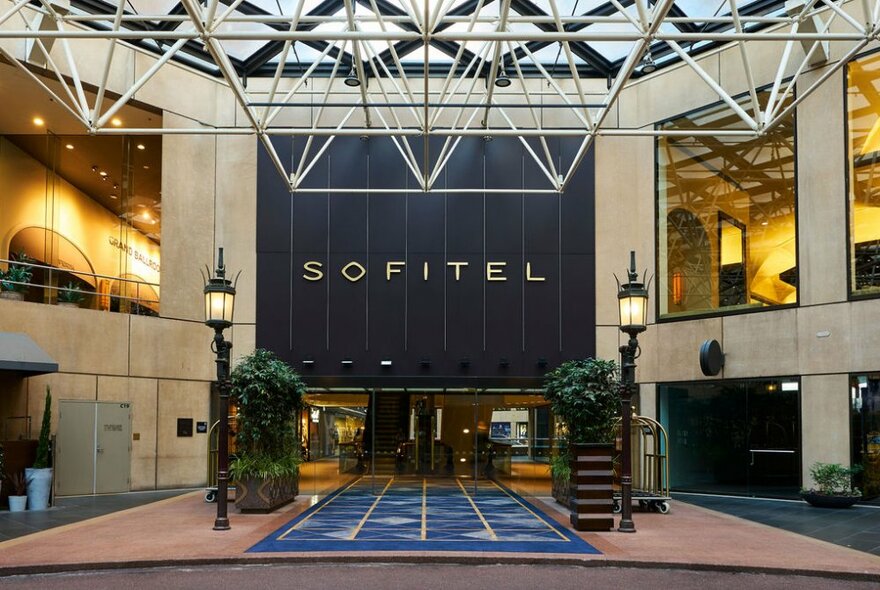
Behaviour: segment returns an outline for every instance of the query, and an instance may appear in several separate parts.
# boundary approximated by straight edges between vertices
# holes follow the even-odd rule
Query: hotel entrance
[[[481,493],[480,481],[503,486],[521,495],[550,496],[549,460],[556,443],[552,438],[553,422],[549,406],[539,391],[519,390],[380,389],[365,391],[313,391],[306,395],[306,405],[299,422],[304,461],[301,467],[300,489],[303,494],[323,496],[357,479],[380,491],[390,478],[426,480],[426,485],[444,480],[465,486],[469,493]]]

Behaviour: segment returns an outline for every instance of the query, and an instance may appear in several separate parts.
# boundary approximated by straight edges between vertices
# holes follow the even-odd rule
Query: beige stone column
[[[826,375],[804,376],[801,382],[801,422],[803,487],[809,488],[812,482],[809,476],[809,468],[814,462],[850,464],[850,405],[848,376],[844,374]]]

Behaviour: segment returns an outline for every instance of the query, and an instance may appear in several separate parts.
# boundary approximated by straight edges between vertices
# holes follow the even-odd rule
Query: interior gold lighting
[[[69,143],[65,145],[65,148],[69,150],[73,150],[74,148],[73,144],[72,144]]]
[[[37,116],[38,117],[34,117],[32,121],[35,126],[43,126],[45,123],[43,119],[41,117]]]
[[[144,144],[137,144],[137,146],[136,146],[138,150],[144,150],[146,149]]]
[[[122,126],[122,123],[121,119],[115,117],[111,120],[111,124],[116,127],[118,127]]]

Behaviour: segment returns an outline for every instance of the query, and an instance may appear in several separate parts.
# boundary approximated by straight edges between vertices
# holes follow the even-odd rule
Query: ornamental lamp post
[[[640,283],[636,269],[635,252],[630,251],[630,267],[627,272],[628,282],[622,285],[618,282],[619,326],[621,331],[629,336],[629,341],[618,349],[621,355],[621,378],[619,388],[621,407],[622,460],[621,465],[621,520],[617,531],[632,533],[636,532],[632,517],[632,466],[631,445],[632,411],[631,407],[633,394],[636,389],[635,378],[635,360],[639,355],[638,335],[646,330],[648,305],[648,289],[643,278]]]
[[[228,476],[228,426],[230,382],[230,353],[232,343],[224,339],[223,331],[232,326],[233,313],[236,290],[232,282],[224,277],[226,273],[223,258],[223,247],[219,251],[217,267],[213,277],[205,279],[204,293],[205,299],[205,322],[208,327],[213,328],[215,332],[212,344],[212,350],[216,355],[217,378],[220,403],[219,429],[218,434],[217,513],[213,530],[230,530],[227,512]]]

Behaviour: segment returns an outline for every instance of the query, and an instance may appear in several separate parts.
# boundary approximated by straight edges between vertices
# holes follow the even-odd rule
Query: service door
[[[97,402],[97,423],[95,458],[96,464],[95,493],[129,492],[130,478],[131,432],[130,419],[130,404],[115,402]]]
[[[59,405],[59,423],[56,440],[56,456],[55,475],[57,495],[75,495],[92,494],[94,490],[95,447],[94,443],[95,421],[95,402],[60,400]]]
[[[56,454],[56,494],[64,496],[103,493],[128,492],[130,484],[131,425],[130,420],[130,404],[126,402],[102,402],[71,400],[61,400]]]

